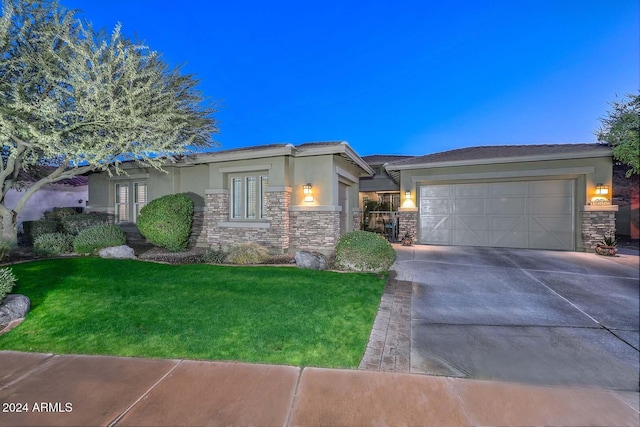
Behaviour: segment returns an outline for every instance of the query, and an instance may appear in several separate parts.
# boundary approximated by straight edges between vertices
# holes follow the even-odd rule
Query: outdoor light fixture
[[[312,195],[312,185],[309,183],[305,184],[307,185],[303,185],[303,193],[305,194],[304,201],[305,202],[314,202],[314,198]]]
[[[405,194],[405,200],[407,200],[411,198],[411,193],[410,191],[406,191]]]
[[[598,195],[608,195],[609,193],[609,186],[607,185],[603,185],[602,183],[599,183],[596,185],[596,189],[595,194]]]

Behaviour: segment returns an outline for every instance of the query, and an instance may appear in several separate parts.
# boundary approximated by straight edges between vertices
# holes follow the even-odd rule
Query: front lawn
[[[232,267],[194,264],[177,266],[144,262],[93,258],[70,258],[29,262],[11,267],[18,280],[13,292],[24,294],[31,298],[32,309],[22,324],[0,338],[0,349],[42,352],[243,361],[308,366],[356,368],[364,352],[386,279],[372,274],[323,272],[284,267]]]

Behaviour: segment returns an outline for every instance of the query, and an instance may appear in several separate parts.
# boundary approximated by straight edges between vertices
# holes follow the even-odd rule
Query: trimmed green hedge
[[[95,225],[113,223],[111,216],[109,214],[96,212],[97,213],[86,213],[63,216],[60,220],[61,227],[63,231],[70,234],[77,235],[84,230]]]
[[[56,232],[57,233],[48,233],[37,236],[33,243],[35,253],[42,256],[54,256],[71,252],[73,247],[73,236],[69,234]]]
[[[164,247],[173,252],[178,252],[186,250],[191,232],[194,208],[193,202],[189,197],[184,194],[173,194],[158,198],[153,200],[141,209],[137,222],[138,229],[143,236],[156,246]]]
[[[378,234],[364,231],[352,231],[341,236],[336,247],[336,266],[346,270],[373,272],[387,271],[395,260],[396,254],[392,246],[385,238]]]
[[[79,254],[95,254],[101,249],[108,247],[124,245],[126,242],[126,237],[123,231],[118,225],[110,224],[99,224],[90,227],[80,232],[75,238],[73,242],[74,251]]]
[[[58,222],[49,220],[39,220],[35,221],[23,221],[23,231],[29,243],[33,243],[38,236],[49,233],[54,233],[58,231]]]

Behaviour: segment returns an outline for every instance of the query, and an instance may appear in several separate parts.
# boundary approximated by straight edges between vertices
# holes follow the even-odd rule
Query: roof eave
[[[612,149],[608,149],[600,152],[588,151],[568,153],[523,156],[503,158],[493,158],[466,160],[425,162],[421,163],[399,164],[385,164],[386,171],[399,170],[404,170],[436,167],[465,166],[485,164],[508,163],[526,162],[575,159],[601,157],[610,157],[614,154]]]

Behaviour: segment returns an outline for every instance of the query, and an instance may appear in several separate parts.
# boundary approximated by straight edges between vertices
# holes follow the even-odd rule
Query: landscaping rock
[[[309,252],[305,251],[298,251],[295,255],[295,259],[296,263],[299,268],[304,268],[318,270],[326,270],[328,267],[328,262],[326,258],[322,254]]]
[[[132,259],[135,258],[135,254],[133,248],[126,245],[119,245],[121,246],[108,247],[100,250],[98,255],[102,258]]]
[[[30,308],[30,299],[24,295],[16,294],[9,294],[4,298],[0,304],[0,325],[7,324],[15,320],[25,317]]]

